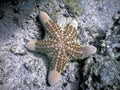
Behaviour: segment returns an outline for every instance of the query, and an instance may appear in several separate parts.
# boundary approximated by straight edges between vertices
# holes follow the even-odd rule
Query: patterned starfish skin
[[[81,58],[82,56],[82,47],[74,41],[76,41],[77,30],[76,32],[76,30],[73,26],[67,25],[65,28],[65,30],[63,30],[54,22],[50,20],[48,24],[47,22],[45,25],[48,31],[49,35],[48,34],[48,39],[41,40],[37,41],[36,46],[36,50],[41,51],[39,52],[43,51],[43,53],[45,53],[52,59],[50,67],[50,71],[51,70],[55,69],[56,70],[60,73],[62,72],[65,65],[70,59],[74,58],[78,59],[76,58]]]
[[[47,34],[45,39],[41,40],[32,40],[29,42],[28,42],[26,46],[29,50],[44,53],[51,59],[50,67],[50,71],[48,77],[48,81],[50,85],[54,85],[58,80],[61,72],[63,71],[66,64],[69,60],[74,59],[79,59],[84,58],[90,55],[91,54],[93,54],[97,51],[95,50],[91,50],[96,48],[92,47],[91,45],[90,48],[84,48],[79,44],[77,42],[77,22],[76,20],[72,20],[68,25],[66,25],[64,29],[60,28],[55,22],[51,20],[49,16],[44,12],[41,11],[40,14],[40,20],[42,23],[45,29]]]

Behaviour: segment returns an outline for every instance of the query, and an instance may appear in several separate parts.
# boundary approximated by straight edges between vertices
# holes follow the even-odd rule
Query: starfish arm
[[[81,59],[82,58],[83,50],[82,46],[76,43],[72,43],[70,44],[65,48],[67,48],[67,52],[68,56],[72,59]]]
[[[65,66],[65,65],[69,59],[68,58],[66,54],[64,53],[66,52],[61,51],[63,52],[60,51],[58,52],[56,52],[51,62],[50,67],[50,71],[48,75],[48,81],[50,85],[54,85],[58,80],[60,76],[60,75],[63,70]]]
[[[35,46],[35,45],[37,41],[38,40],[32,39],[24,46],[30,51],[36,51]]]
[[[53,40],[47,39],[43,39],[45,40],[31,40],[26,44],[26,48],[30,51],[34,51],[44,53],[48,53],[52,52],[52,47],[51,47],[53,43]]]
[[[57,51],[59,52],[55,54],[51,62],[50,70],[56,69],[55,70],[60,73],[63,71],[64,67],[68,60],[68,58],[66,54],[64,53],[66,52],[61,51]]]
[[[51,39],[44,39],[42,40],[38,40],[35,45],[35,49],[39,52],[48,54],[52,52],[53,51],[53,47],[54,41]]]
[[[68,40],[75,41],[76,40],[77,32],[77,22],[74,18],[71,22],[70,24],[69,22],[69,24],[65,26],[64,31],[65,36],[66,34],[66,39]]]
[[[46,14],[48,13],[46,13],[42,11],[41,11],[39,16],[40,20],[42,23],[44,27],[52,37],[53,35],[56,36],[57,34],[61,29],[51,18]]]

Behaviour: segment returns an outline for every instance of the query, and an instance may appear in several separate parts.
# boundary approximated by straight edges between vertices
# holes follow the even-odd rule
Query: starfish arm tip
[[[53,70],[49,72],[48,79],[48,83],[52,86],[56,84],[59,79],[60,73],[55,70]]]
[[[96,53],[97,52],[97,48],[91,45],[88,46],[83,48],[83,58],[85,58],[91,55]]]
[[[25,47],[30,51],[35,51],[35,43],[38,41],[34,40],[30,40],[26,45]]]
[[[43,11],[40,11],[39,16],[39,17],[43,24],[48,23],[46,22],[50,22],[48,21],[51,20],[47,13]]]

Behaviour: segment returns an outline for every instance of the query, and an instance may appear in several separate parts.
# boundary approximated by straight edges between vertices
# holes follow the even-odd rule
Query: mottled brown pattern
[[[48,55],[48,57],[51,57],[49,58],[53,60],[51,60],[50,69],[51,70],[55,69],[56,70],[59,72],[62,72],[64,68],[64,67],[69,60],[75,58],[73,59],[78,59],[82,57],[82,49],[81,44],[80,46],[77,42],[76,44],[77,34],[77,30],[72,26],[67,25],[64,29],[63,31],[54,21],[50,20],[48,21],[50,22],[45,23],[45,27],[47,28],[48,33],[48,37],[47,39],[39,40],[36,44],[36,50],[39,50],[37,51],[42,52]]]
[[[61,30],[61,29],[54,21],[50,20],[49,19],[49,23],[45,23],[45,28],[46,26],[48,33],[49,31],[49,36],[55,38],[57,35]]]

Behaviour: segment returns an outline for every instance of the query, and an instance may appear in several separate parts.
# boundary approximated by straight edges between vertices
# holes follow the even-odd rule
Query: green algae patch
[[[69,14],[73,15],[77,15],[77,16],[81,15],[81,14],[83,10],[82,5],[80,0],[62,0],[64,1],[60,1],[64,3]]]
[[[42,0],[39,5],[40,6],[40,10],[47,12],[55,21],[57,17],[56,14],[58,12],[65,11],[66,10],[71,17],[73,17],[80,16],[83,10],[81,2],[81,0],[47,0],[43,2]],[[63,6],[60,6],[61,5]]]

